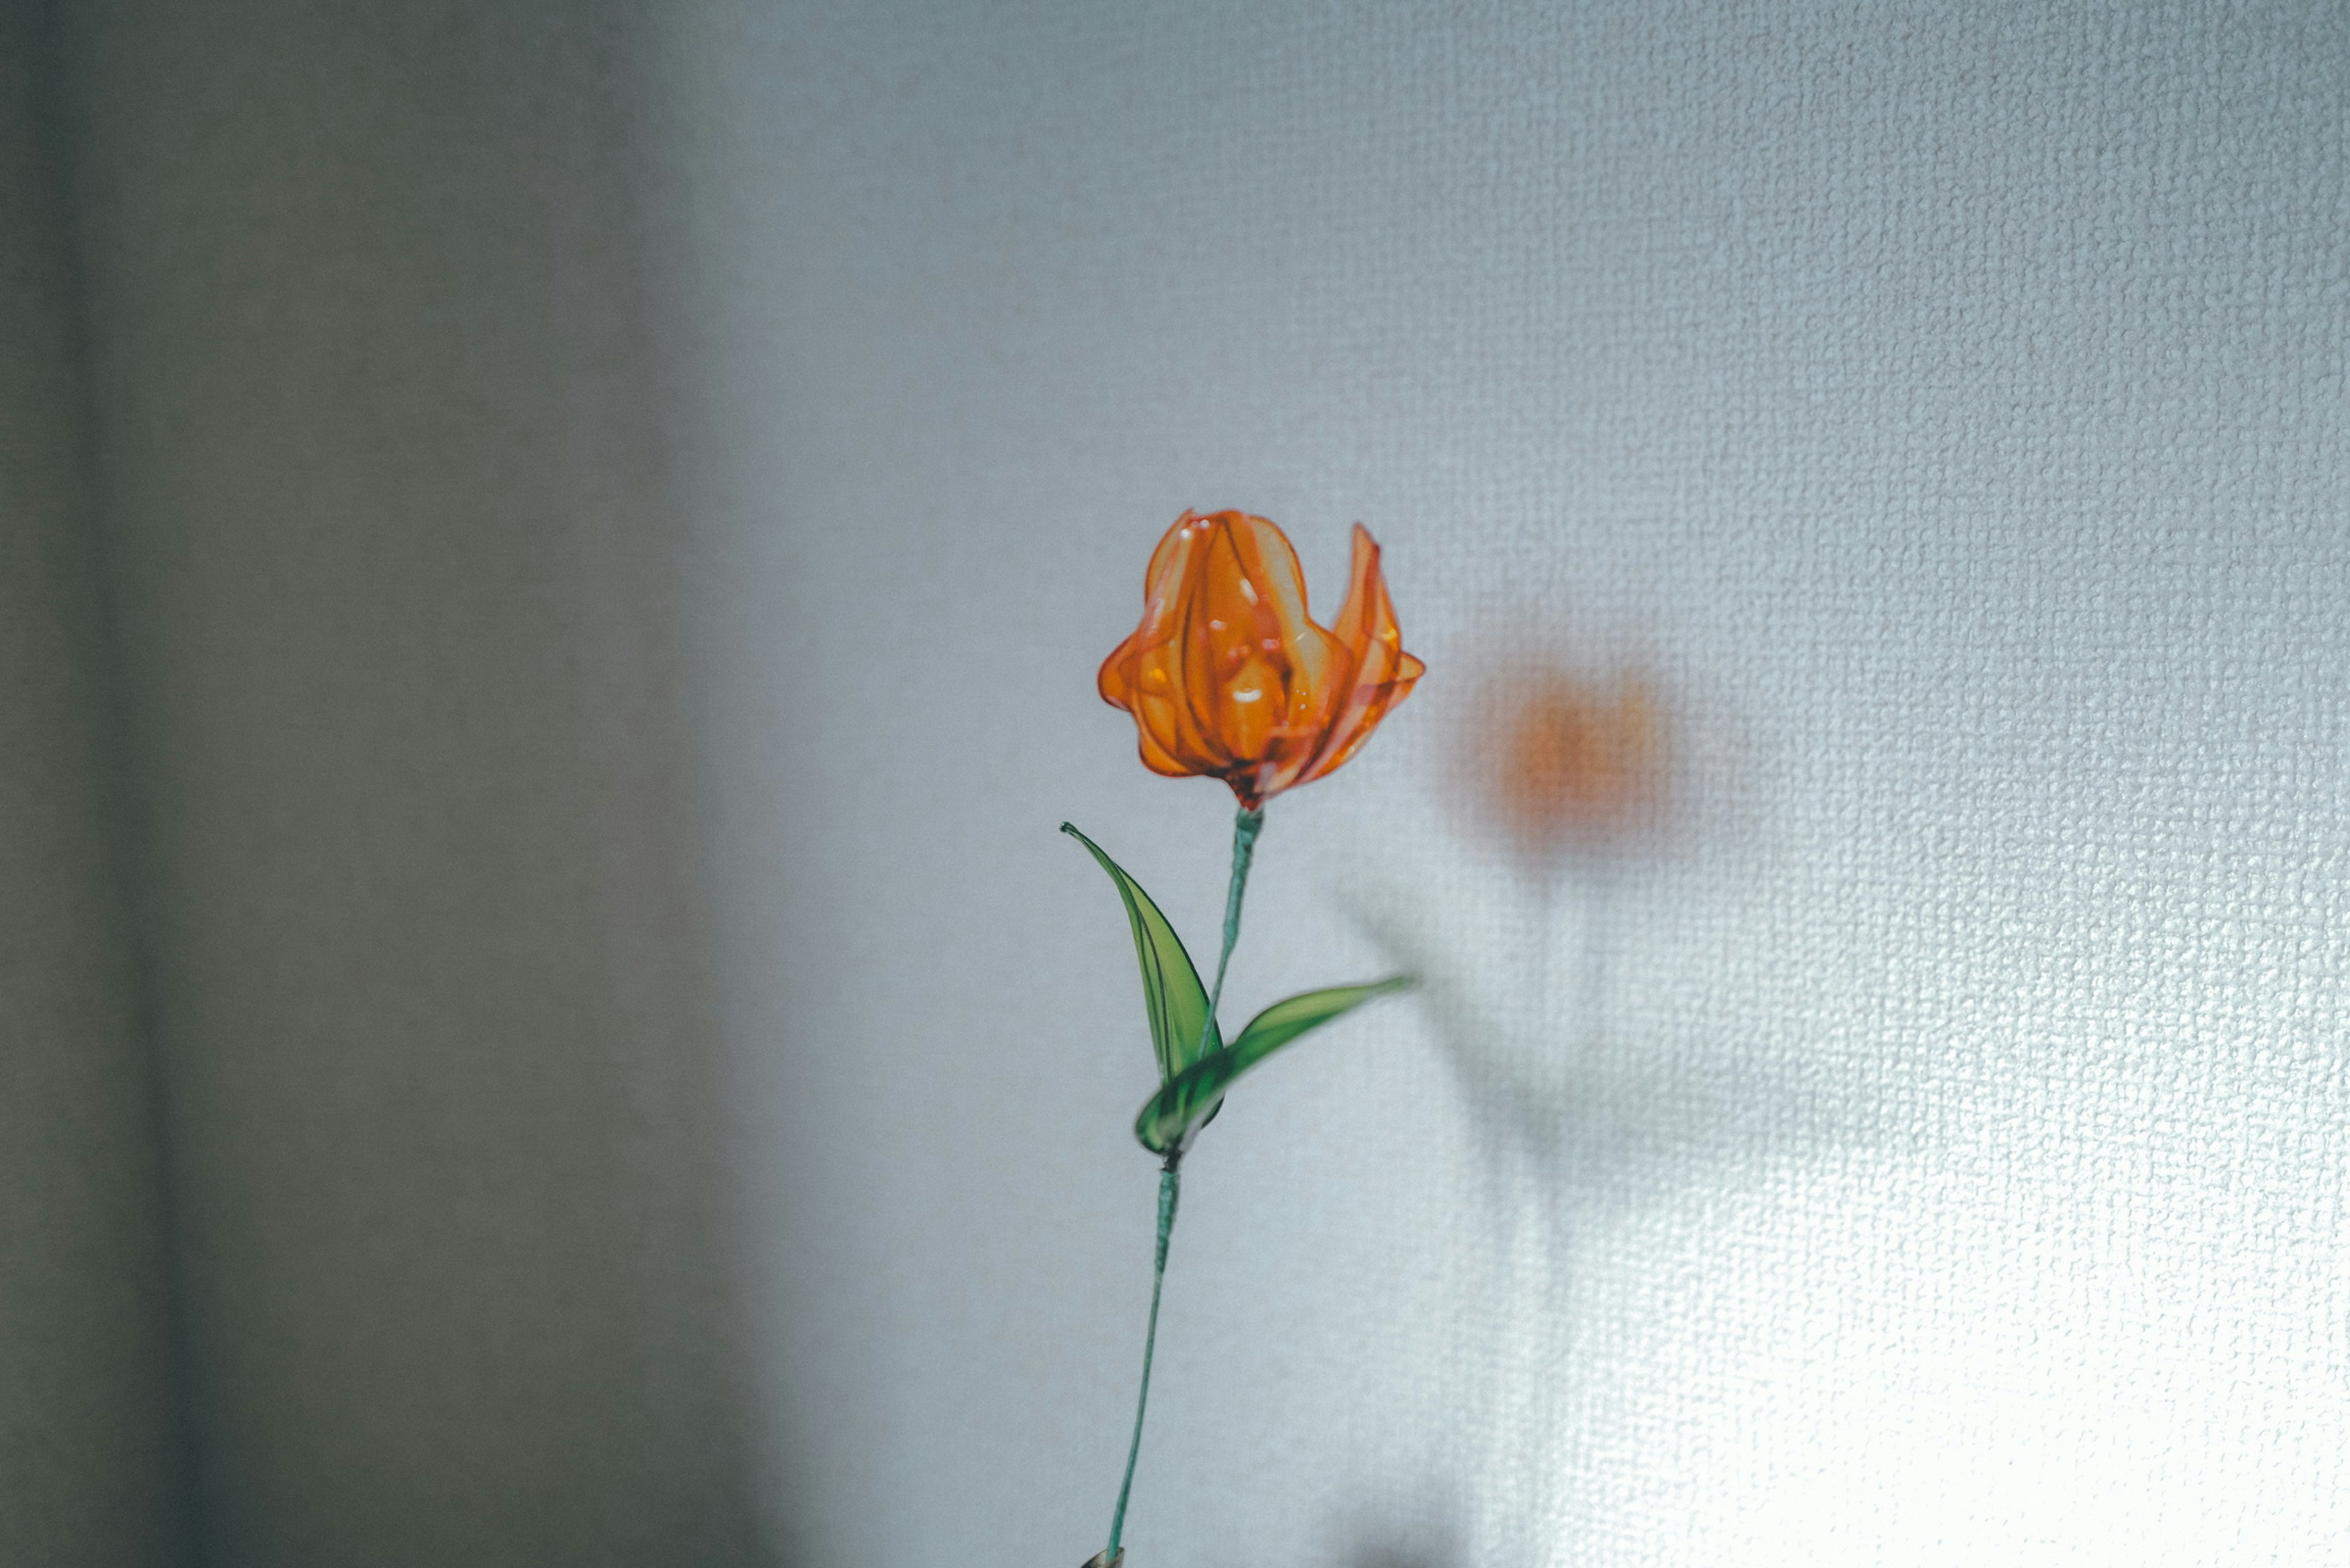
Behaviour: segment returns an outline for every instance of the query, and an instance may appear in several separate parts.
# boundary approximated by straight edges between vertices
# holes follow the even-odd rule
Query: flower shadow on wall
[[[1357,889],[1357,916],[1383,950],[1414,958],[1441,1049],[1494,1152],[1526,1166],[1545,1199],[1620,1162],[1626,1140],[1649,1136],[1621,1119],[1631,1109],[1652,1120],[1664,1107],[1626,1106],[1597,1079],[1608,1073],[1615,912],[1626,885],[1683,847],[1665,704],[1654,677],[1634,670],[1596,677],[1562,663],[1519,655],[1492,662],[1466,709],[1451,794],[1463,835],[1500,846],[1503,873],[1482,903],[1499,929],[1481,929],[1419,895],[1435,880],[1433,866],[1404,886]],[[1458,845],[1437,850],[1458,871]]]
[[[1621,671],[1604,680],[1582,676],[1558,664],[1520,660],[1490,674],[1470,709],[1463,739],[1461,798],[1507,842],[1514,868],[1534,890],[1539,961],[1534,980],[1543,996],[1565,998],[1573,1010],[1563,1044],[1570,1051],[1596,1044],[1607,1012],[1608,915],[1627,867],[1652,858],[1662,846],[1669,777],[1663,718],[1654,679],[1641,672]],[[1512,1110],[1520,1116],[1555,1116],[1565,1109],[1553,1096],[1513,1096]],[[1565,972],[1560,971],[1559,927],[1582,905]]]
[[[1388,857],[1394,869],[1349,888],[1355,917],[1388,960],[1419,974],[1432,1035],[1461,1091],[1485,1167],[1494,1231],[1493,1277],[1477,1294],[1483,1386],[1462,1391],[1469,1429],[1466,1537],[1443,1560],[1535,1565],[1555,1558],[1564,1525],[1569,1397],[1589,1374],[1578,1346],[1572,1259],[1579,1237],[1613,1209],[1650,1199],[1765,1150],[1784,1156],[1790,1129],[1818,1130],[1814,1095],[1716,1051],[1699,1060],[1660,1040],[1635,1039],[1619,1023],[1617,915],[1627,893],[1716,836],[1720,804],[1695,800],[1679,751],[1686,736],[1657,676],[1637,670],[1591,670],[1518,646],[1491,657],[1466,705],[1450,795],[1460,804],[1453,840]],[[1445,888],[1468,888],[1468,901],[1441,897]]]

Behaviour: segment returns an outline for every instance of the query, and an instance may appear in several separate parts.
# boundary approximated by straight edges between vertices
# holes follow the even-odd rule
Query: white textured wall
[[[86,390],[80,375],[59,153],[39,66],[47,49],[42,6],[0,2],[0,1562],[73,1568],[155,1568],[182,1560],[182,1443],[168,1354],[167,1272],[149,1060],[139,1027],[134,960],[112,825],[121,805],[112,774],[120,736],[93,512]]]
[[[1198,946],[1214,918],[1227,806],[1218,787],[1149,777],[1090,677],[1134,618],[1149,545],[1181,506],[1245,505],[1289,524],[1327,594],[1353,518],[1379,534],[1423,688],[1345,774],[1274,804],[1234,997],[1376,967],[1365,916],[1452,984],[1335,1031],[1246,1088],[1191,1162],[1130,1552],[1139,1564],[2322,1562],[2349,1532],[2350,1301],[2342,1276],[2350,814],[2345,813],[2350,18],[2339,6],[2072,5],[782,6],[714,0],[679,14],[665,59],[668,326],[688,496],[724,1031],[737,1055],[772,1507],[793,1562],[1076,1563],[1098,1544],[1118,1471],[1146,1294],[1152,1171],[1124,1130],[1149,1080],[1126,940],[1108,888],[1053,826],[1074,816],[1154,887]],[[1603,912],[1586,877],[1550,909],[1461,830],[1446,796],[1472,674],[1501,628],[1534,628],[1596,665],[1637,658],[1659,671],[1679,741],[1671,831],[1622,867]]]

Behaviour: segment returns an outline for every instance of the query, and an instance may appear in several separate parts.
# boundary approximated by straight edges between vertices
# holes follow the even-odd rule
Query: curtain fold
[[[170,1294],[155,1110],[125,887],[116,670],[96,534],[88,410],[50,86],[40,69],[50,41],[47,6],[0,3],[0,1563],[154,1568],[184,1562],[183,1454],[171,1351]]]
[[[7,1119],[11,1231],[0,1376],[0,1557],[11,1562],[414,1564],[742,1563],[757,1554],[739,1450],[733,1305],[720,1225],[719,1087],[699,976],[701,933],[660,445],[642,322],[632,126],[643,28],[629,4],[100,3],[62,6],[49,54],[0,51],[15,80],[54,94],[65,210],[34,189],[30,123],[1,125],[9,321],[42,351],[6,364],[11,472],[0,630],[9,659],[0,787],[12,857],[0,904],[11,944]],[[68,275],[86,306],[80,342],[61,329]],[[171,1512],[183,1453],[192,1513]],[[116,842],[92,801],[125,803]],[[108,892],[118,851],[131,916]],[[119,672],[119,715],[95,683]]]

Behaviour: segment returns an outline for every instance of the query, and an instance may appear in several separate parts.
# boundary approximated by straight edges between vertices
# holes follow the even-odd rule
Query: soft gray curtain
[[[130,937],[116,655],[97,538],[88,398],[41,18],[29,5],[0,6],[0,1561],[139,1565],[184,1561],[184,1440],[171,1352],[172,1314],[152,1064],[143,1033],[137,948]]]
[[[741,1563],[749,1552],[728,1293],[716,1244],[712,1056],[698,964],[659,438],[650,416],[631,137],[638,19],[623,5],[8,5],[0,48],[0,1561],[30,1564]]]

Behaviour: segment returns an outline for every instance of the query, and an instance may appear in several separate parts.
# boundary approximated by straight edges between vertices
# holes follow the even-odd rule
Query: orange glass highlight
[[[1144,763],[1161,775],[1221,777],[1250,812],[1279,792],[1322,777],[1348,761],[1425,670],[1421,661],[1404,651],[1374,540],[1357,524],[1349,589],[1336,623],[1327,629],[1310,619],[1298,556],[1281,530],[1268,520],[1234,510],[1205,515],[1187,511],[1161,540],[1147,570],[1143,621],[1101,666],[1097,685],[1103,699],[1135,717]]]

